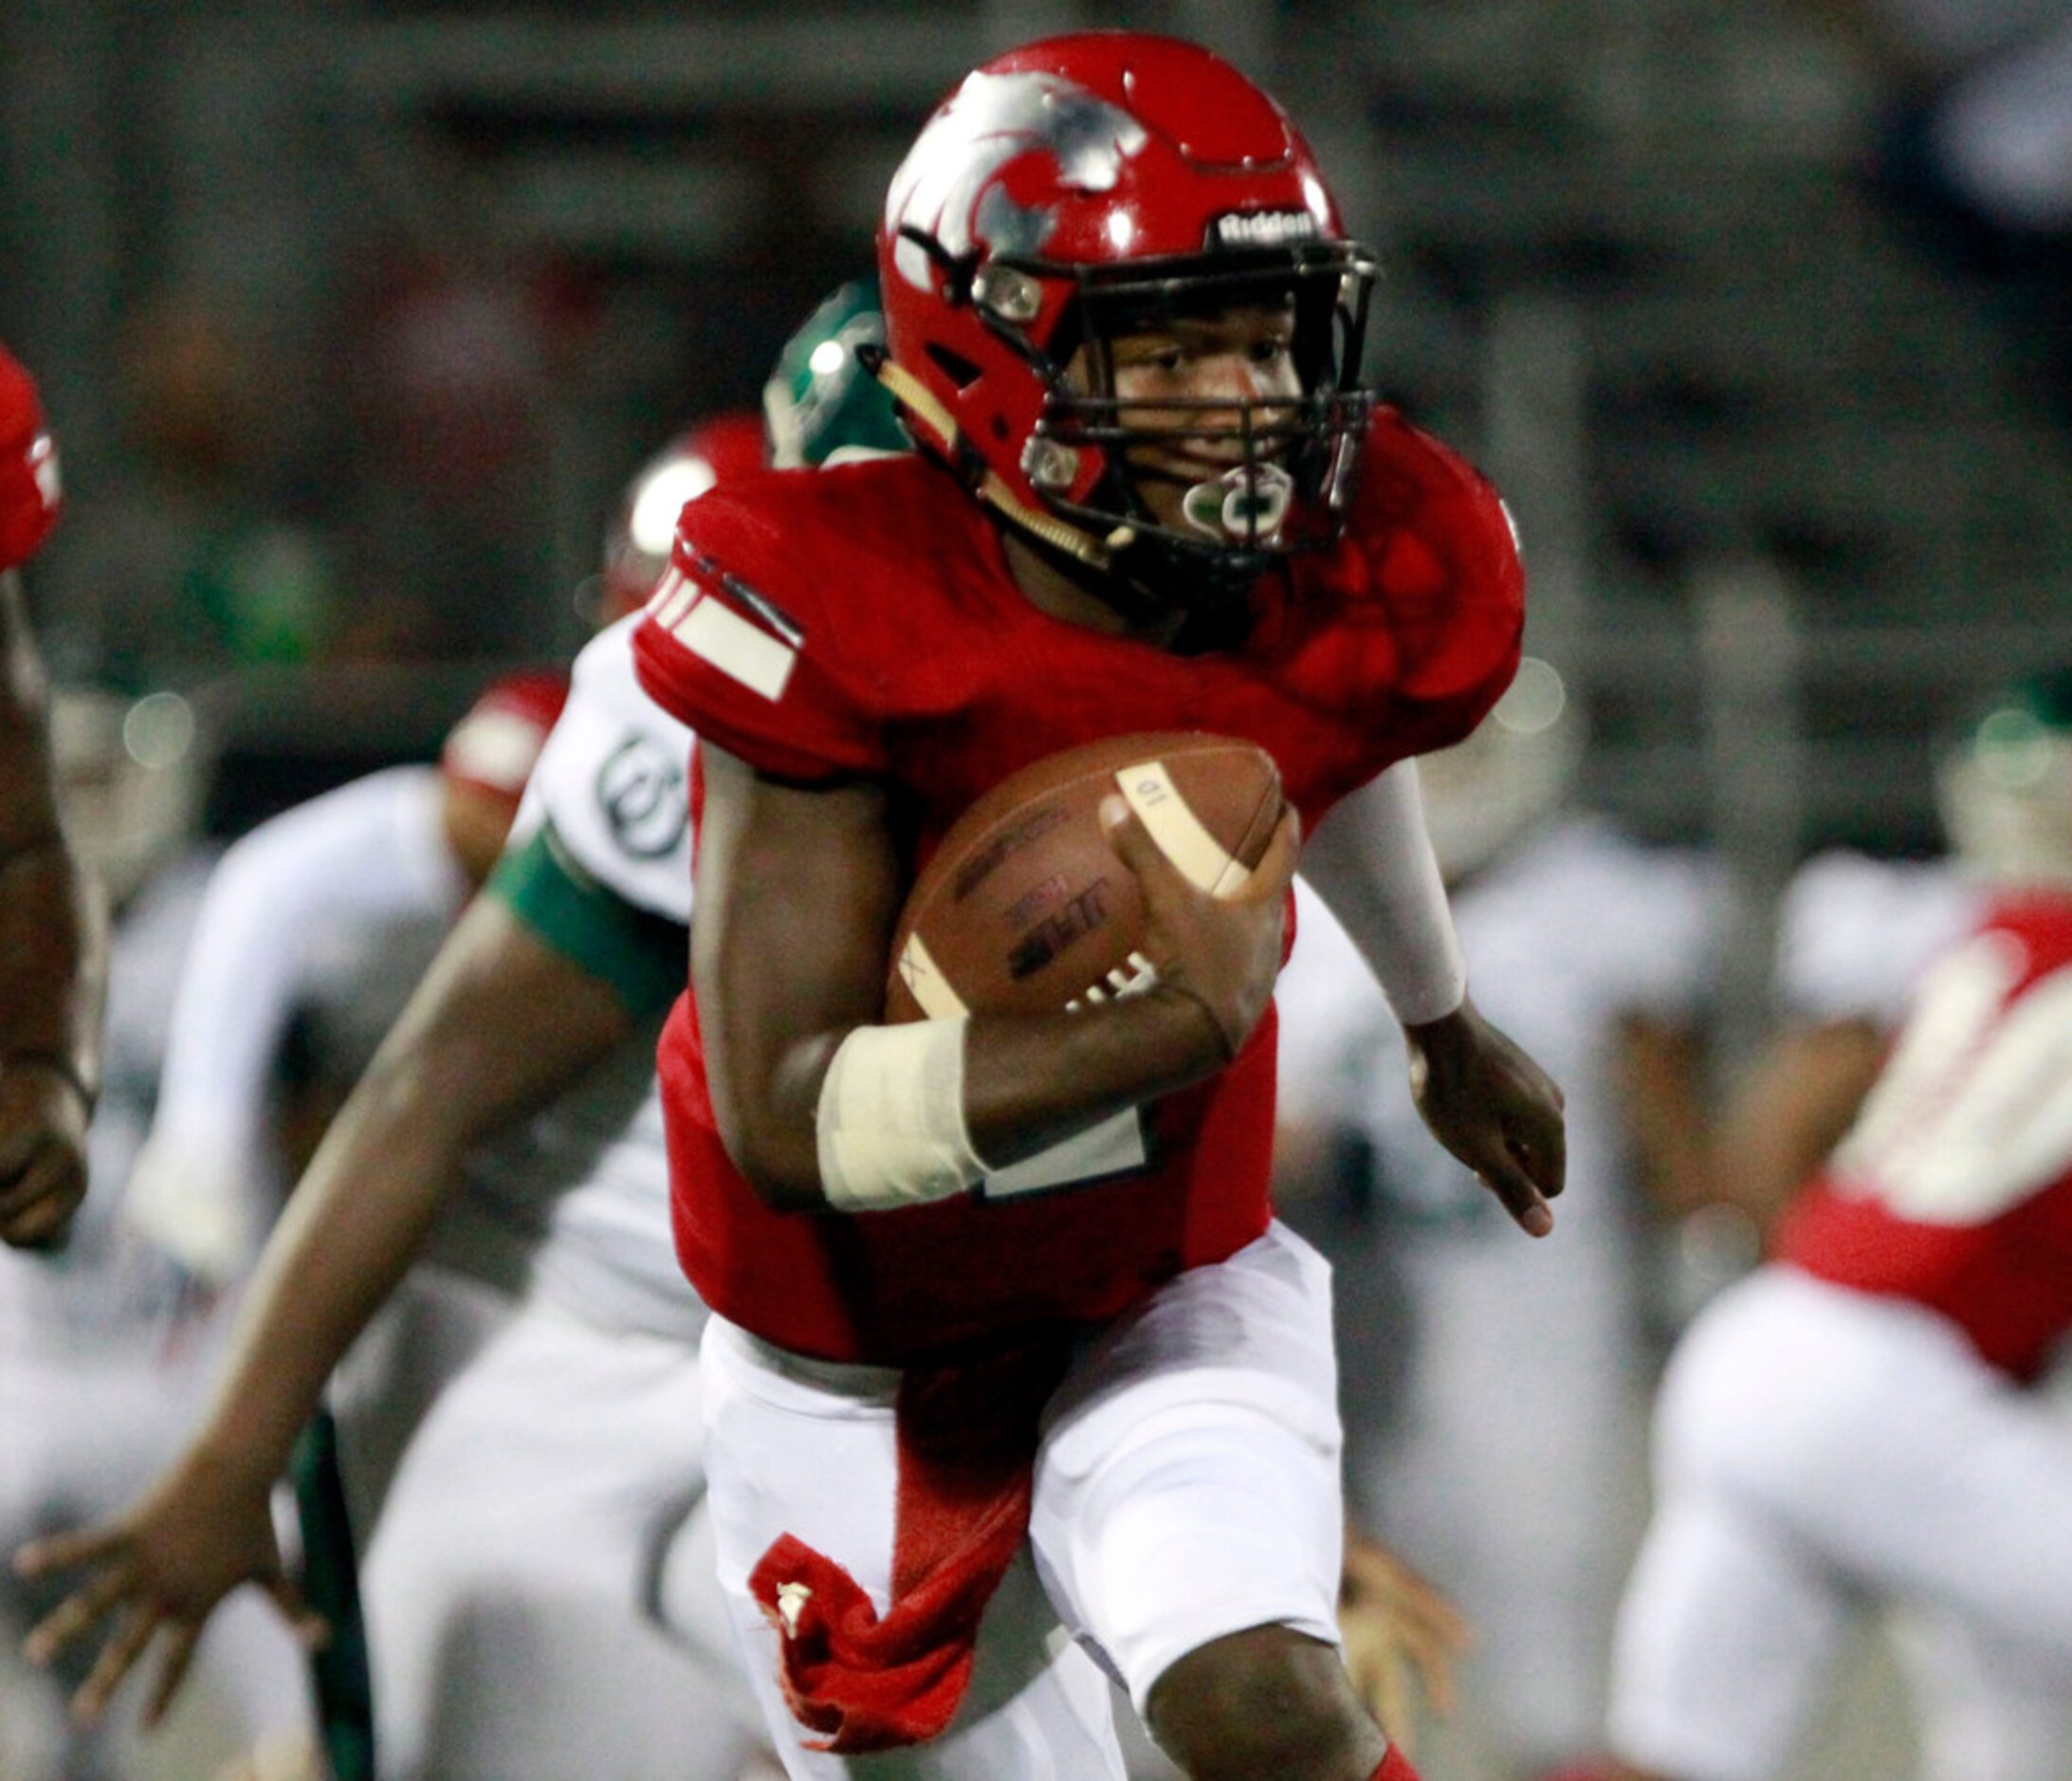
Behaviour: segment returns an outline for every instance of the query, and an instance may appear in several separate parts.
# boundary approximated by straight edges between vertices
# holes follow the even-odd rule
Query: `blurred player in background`
[[[531,768],[566,696],[565,675],[541,672],[512,675],[486,689],[448,736],[438,763],[382,768],[260,824],[227,850],[211,877],[180,979],[152,1132],[132,1179],[126,1216],[200,1280],[219,1290],[246,1277],[282,1199],[269,1095],[290,1023],[319,984],[358,978],[372,1019],[385,1025],[447,929],[493,866]]]
[[[55,522],[60,503],[59,464],[34,385],[22,366],[0,345],[0,1243],[42,1247],[59,1242],[86,1188],[85,1139],[99,1082],[98,1037],[106,965],[105,915],[90,884],[82,876],[60,825],[47,744],[46,683],[24,607],[17,569],[38,549]]]
[[[1754,1781],[1782,1772],[1821,1693],[1841,1637],[1864,1606],[1902,1606],[1912,1625],[1901,1646],[1920,1704],[1924,1772],[1933,1781],[2062,1781],[2072,1772],[2072,1423],[2044,1386],[2072,1317],[2072,673],[2031,681],[1997,703],[1946,769],[1942,804],[1963,873],[1916,868],[1896,873],[1830,858],[1806,871],[1788,906],[1782,977],[1788,1004],[1815,1018],[1785,1037],[1722,1126],[1724,1169],[1748,1156],[1759,1211],[1794,1158],[1820,1165],[1774,1220],[1771,1260],[1708,1308],[1678,1347],[1656,1414],[1657,1514],[1622,1607],[1610,1728],[1631,1775],[1673,1781]],[[1912,979],[1914,1008],[1889,1054],[1879,1039],[1879,1012]]]
[[[107,1540],[61,1544],[51,1559],[113,1548],[116,1577],[165,1613],[174,1665],[224,1590],[246,1575],[278,1581],[282,1566],[256,1503],[336,1362],[330,1395],[371,1662],[375,1760],[381,1775],[554,1781],[575,1772],[734,1781],[758,1743],[693,1522],[701,1490],[696,1342],[704,1313],[672,1260],[653,1051],[659,1018],[684,979],[689,903],[688,735],[637,693],[625,622],[604,631],[578,661],[571,701],[533,775],[518,841],[442,948],[435,965],[318,1153],[271,1244],[217,1408],[178,1465]],[[683,502],[761,463],[761,426],[731,418],[692,430],[634,479],[607,541],[596,615],[612,619],[652,588]],[[340,1774],[368,1772],[370,1753],[336,1724],[331,1755]]]
[[[2050,739],[2054,697],[2047,678],[2008,689],[1943,756],[1935,789],[1949,853],[1934,860],[1893,860],[1842,849],[1816,854],[1788,886],[1779,914],[1774,991],[1780,1022],[1762,1051],[1747,1065],[1717,1119],[1715,1185],[1768,1233],[1786,1204],[1853,1123],[1930,964],[1978,924],[1993,884],[2047,873],[2052,836]]]
[[[190,835],[199,810],[204,746],[176,733],[189,707],[168,694],[131,704],[106,693],[63,692],[54,718],[68,814],[91,864],[127,911],[118,935],[110,1026],[110,1076],[121,1090],[99,1114],[93,1143],[111,1191],[44,1293],[71,1337],[23,1373],[46,1398],[40,1442],[17,1450],[25,1514],[8,1542],[114,1513],[175,1452],[204,1406],[228,1325],[211,1301],[241,1284],[283,1195],[290,1026],[306,1019],[333,1079],[355,1069],[356,1032],[392,1013],[493,854],[564,690],[558,677],[527,676],[492,688],[452,731],[440,765],[388,768],[262,824],[220,856],[199,853],[170,871],[156,871]],[[270,1616],[243,1601],[204,1657],[202,1696],[230,1693],[232,1728],[263,1753],[307,1742],[308,1711],[298,1654]]]
[[[1652,1198],[1678,1211],[1701,1199],[1700,1026],[1715,966],[1717,885],[1701,856],[1638,844],[1568,800],[1584,738],[1555,670],[1529,656],[1505,697],[1467,742],[1420,762],[1427,820],[1485,1010],[1552,1071],[1565,1092],[1569,1170],[1560,1232],[1547,1253],[1513,1244],[1471,1174],[1427,1143],[1406,1087],[1400,1035],[1343,932],[1315,899],[1301,897],[1295,952],[1276,992],[1284,1024],[1278,1190],[1291,1221],[1320,1243],[1334,1266],[1351,1518],[1417,1558],[1460,1603],[1477,1635],[1465,1665],[1468,1734],[1499,1775],[1538,1778],[1596,1753],[1601,1741],[1610,1620],[1642,1512],[1648,1356],[1646,1227]]]
[[[82,862],[115,907],[101,1097],[87,1142],[95,1185],[59,1251],[0,1256],[0,1548],[116,1511],[177,1447],[204,1400],[220,1348],[222,1323],[183,1268],[127,1223],[124,1213],[133,1166],[152,1117],[180,966],[216,853],[194,839],[210,762],[187,702],[165,692],[136,701],[105,689],[61,689],[52,699],[50,735],[65,823]],[[263,1604],[246,1600],[226,1616],[197,1658],[195,1685],[167,1740],[192,1765],[242,1753],[286,1756],[308,1747],[309,1705],[301,1652]],[[9,1571],[0,1575],[0,1772],[16,1781],[93,1781],[133,1772],[139,1753],[119,1728],[81,1728],[64,1714],[64,1693],[84,1681],[84,1664],[39,1678],[12,1662],[22,1634],[57,1602],[55,1591]]]
[[[724,1585],[771,1732],[793,1776],[1119,1774],[1097,1652],[1189,1775],[1366,1778],[1413,1772],[1361,1708],[1334,1648],[1341,1537],[1327,1271],[1268,1211],[1273,991],[1296,835],[1290,817],[1243,897],[1219,903],[1193,888],[1125,813],[1113,833],[1152,909],[1145,948],[1167,974],[1141,993],[1070,1014],[880,1025],[889,937],[919,859],[984,788],[1061,747],[1128,731],[1213,725],[1273,744],[1292,799],[1312,822],[1348,793],[1356,808],[1310,845],[1408,1022],[1432,1127],[1487,1176],[1528,1231],[1545,1232],[1561,1172],[1558,1092],[1469,1004],[1405,756],[1459,738],[1514,667],[1521,584],[1495,497],[1445,450],[1370,408],[1356,374],[1371,262],[1344,237],[1306,149],[1277,107],[1225,64],[1171,40],[1112,33],[1036,44],[973,73],[935,115],[893,181],[879,248],[889,356],[881,368],[923,452],[719,492],[687,510],[673,563],[635,640],[643,685],[699,732],[704,795],[692,978],[661,1053],[680,1247],[715,1315],[703,1347],[711,1501]],[[1052,1144],[1101,1125],[1111,1143],[1101,1185],[1079,1184]],[[1011,1163],[1025,1192],[981,1185]]]
[[[211,1294],[232,1294],[244,1284],[308,1149],[496,857],[532,766],[567,694],[563,673],[514,673],[487,688],[448,735],[438,762],[397,765],[367,775],[261,823],[229,848],[210,878],[181,972],[151,1134],[132,1174],[124,1219]],[[310,1078],[289,1103],[280,1093],[284,1060],[299,1040],[309,1055]],[[319,1659],[319,1675],[327,1684],[358,1652],[349,1648]],[[326,1577],[326,1553],[309,1552],[311,1572]],[[183,1438],[204,1405],[188,1405]],[[177,1447],[169,1442],[152,1455],[161,1464]]]

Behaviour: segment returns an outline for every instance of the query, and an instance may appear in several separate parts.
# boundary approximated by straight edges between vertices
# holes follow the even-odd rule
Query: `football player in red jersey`
[[[37,550],[56,520],[60,500],[57,456],[30,376],[0,347],[0,1240],[23,1248],[58,1242],[85,1190],[84,1137],[99,1078],[98,1039],[104,973],[105,918],[60,830],[47,742],[45,678],[24,611],[16,568]]]
[[[722,1573],[773,1733],[794,1776],[1119,1774],[1101,1669],[1122,1680],[1164,1748],[1191,1776],[1352,1781],[1411,1773],[1358,1703],[1335,1650],[1341,1523],[1327,1270],[1270,1215],[1274,983],[1300,823],[1305,869],[1342,914],[1404,1021],[1426,1119],[1533,1235],[1548,1231],[1564,1165],[1558,1090],[1475,1012],[1420,815],[1411,756],[1462,737],[1502,690],[1517,661],[1523,578],[1502,505],[1468,466],[1370,399],[1357,371],[1373,262],[1346,237],[1307,146],[1272,99],[1194,46],[1126,32],[1031,44],[972,73],[933,116],[892,181],[879,244],[888,350],[881,368],[922,453],[724,487],[688,512],[635,649],[648,691],[700,734],[701,819],[692,982],[661,1049],[680,1254],[715,1316],[704,1349],[713,1509]],[[1183,878],[1127,809],[1111,813],[1115,846],[1144,884],[1156,987],[1077,1014],[879,1024],[889,934],[919,863],[979,794],[1034,760],[1104,736],[1184,727],[1245,736],[1274,756],[1293,809],[1245,894],[1218,902]]]
[[[1944,774],[1944,813],[1971,885],[1835,880],[1815,888],[1822,903],[1849,902],[1849,933],[1799,909],[1799,926],[1851,955],[1788,966],[1787,982],[1808,1001],[1875,1005],[1891,978],[1914,973],[1917,943],[1973,909],[1970,931],[1919,971],[1911,1012],[1878,1069],[1851,1081],[1873,1034],[1838,1030],[1810,1054],[1816,1063],[1759,1122],[1748,1109],[1730,1130],[1764,1172],[1839,1123],[1847,1131],[1775,1219],[1769,1261],[1708,1305],[1678,1346],[1656,1409],[1657,1511],[1622,1605],[1613,1682],[1611,1738],[1632,1781],[1768,1781],[1786,1772],[1847,1630],[1866,1607],[1906,1609],[1924,1774],[1940,1781],[2062,1781],[2072,1738],[2072,1433],[2048,1374],[2072,1329],[2072,671],[2057,671],[1998,699]],[[1757,1081],[1774,1096],[1781,1071]]]

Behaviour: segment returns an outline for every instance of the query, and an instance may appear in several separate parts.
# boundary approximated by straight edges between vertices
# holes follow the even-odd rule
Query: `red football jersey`
[[[1493,489],[1453,453],[1385,411],[1372,422],[1348,534],[1338,546],[1258,585],[1243,648],[1185,657],[1049,617],[1011,579],[994,523],[942,468],[914,456],[760,477],[713,490],[685,511],[675,555],[634,641],[640,677],[651,695],[706,740],[769,773],[809,782],[861,773],[888,780],[917,869],[957,817],[987,789],[1036,760],[1085,742],[1143,731],[1201,728],[1251,740],[1272,754],[1306,827],[1395,760],[1459,740],[1513,676],[1522,626],[1522,574],[1509,520]],[[1238,1060],[1214,1079],[1139,1110],[1127,1172],[858,1217],[776,1214],[733,1168],[715,1129],[694,1009],[686,998],[666,1031],[660,1058],[679,1249],[688,1275],[712,1309],[785,1348],[834,1358],[894,1362],[1042,1324],[1111,1317],[1179,1270],[1226,1258],[1266,1228],[1273,1117],[1274,1023],[1270,1016]]]
[[[1779,1258],[1821,1277],[1861,1291],[1914,1300],[1955,1321],[1988,1361],[2021,1379],[2034,1376],[2072,1322],[2072,896],[2033,893],[1999,901],[1978,931],[1934,967],[1859,1120],[1824,1169],[1789,1207],[1777,1234]]]
[[[16,566],[35,553],[55,522],[60,503],[59,467],[55,449],[46,429],[35,385],[19,362],[0,347],[0,571]]]

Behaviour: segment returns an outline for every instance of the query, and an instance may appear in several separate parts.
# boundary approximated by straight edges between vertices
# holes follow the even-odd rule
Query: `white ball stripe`
[[[1154,760],[1117,771],[1116,782],[1156,845],[1193,886],[1211,895],[1225,899],[1238,894],[1250,881],[1251,871],[1233,856],[1189,807],[1162,761]]]

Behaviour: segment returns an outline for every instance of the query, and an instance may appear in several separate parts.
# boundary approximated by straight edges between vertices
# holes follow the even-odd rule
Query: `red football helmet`
[[[567,701],[570,676],[561,670],[523,670],[500,677],[486,689],[445,738],[438,767],[446,782],[468,787],[516,813],[527,779]]]
[[[35,384],[21,364],[0,346],[0,572],[20,564],[35,552],[55,522],[60,503],[60,484],[57,453],[45,425]]]
[[[720,415],[688,428],[642,468],[627,487],[606,535],[596,621],[601,626],[638,608],[649,597],[669,562],[678,519],[686,503],[718,484],[765,468],[764,426],[760,416],[741,412]]]
[[[1308,145],[1275,102],[1222,60],[1186,42],[1132,32],[1088,32],[1036,42],[971,73],[935,112],[891,181],[878,246],[889,360],[880,371],[924,444],[949,462],[978,493],[1051,545],[1169,599],[1189,586],[1226,590],[1249,583],[1279,554],[1335,537],[1371,395],[1357,383],[1374,260],[1346,237]],[[1159,402],[1160,409],[1201,410],[1201,424],[1151,432],[1135,425],[1109,383],[1104,340],[1178,318],[1292,300],[1300,396]],[[1120,448],[1158,437],[1236,468],[1188,491],[1185,526],[1160,524],[1133,487]],[[1065,366],[1085,344],[1095,388],[1073,388]]]

